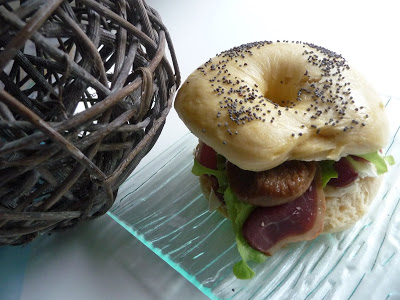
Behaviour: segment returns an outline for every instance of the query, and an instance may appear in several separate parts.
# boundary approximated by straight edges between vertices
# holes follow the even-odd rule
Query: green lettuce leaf
[[[206,175],[214,175],[217,179],[219,184],[220,190],[223,189],[222,192],[224,191],[227,186],[227,178],[224,170],[216,170],[208,168],[202,165],[195,159],[194,160],[194,164],[191,170],[193,174],[197,176]]]
[[[393,156],[391,155],[387,156],[385,156],[383,157],[387,163],[391,166],[395,165],[395,160]]]
[[[386,173],[388,170],[388,164],[392,166],[395,162],[393,156],[383,156],[382,156],[378,151],[374,152],[362,155],[356,155],[369,161],[374,164],[377,170],[377,174],[380,175]]]
[[[367,176],[373,176],[380,175],[388,171],[388,165],[392,165],[396,163],[395,162],[393,156],[382,156],[378,151],[362,155],[356,155],[371,162],[375,166],[376,170],[375,175],[373,174],[372,169],[370,170],[361,162],[355,160],[350,156],[346,157],[356,171],[367,174]],[[327,184],[331,178],[338,178],[338,174],[334,167],[335,161],[329,160],[319,161],[321,172],[322,187],[324,188]]]
[[[264,254],[250,247],[246,240],[244,238],[242,232],[242,227],[247,218],[255,207],[253,206],[239,201],[228,185],[226,172],[225,171],[225,158],[222,156],[217,156],[217,164],[218,170],[208,168],[202,165],[195,159],[193,164],[192,173],[197,176],[206,175],[214,175],[217,179],[220,187],[219,192],[224,193],[224,199],[226,204],[228,215],[235,233],[238,251],[242,259],[242,260],[234,264],[233,271],[234,275],[239,279],[252,279],[255,275],[254,271],[248,266],[247,262],[252,261],[258,263],[262,262],[267,258]]]
[[[254,277],[255,276],[255,272],[250,268],[244,260],[239,260],[241,261],[236,262],[233,267],[233,272],[235,276],[239,279],[245,280],[246,279],[250,279]]]
[[[335,161],[330,160],[326,160],[324,161],[320,161],[319,163],[321,171],[321,176],[322,186],[323,188],[326,186],[330,179],[334,178],[338,178],[338,173],[334,167],[334,165]]]
[[[364,161],[360,161],[355,159],[351,156],[347,156],[346,158],[353,168],[361,178],[370,177],[377,177],[378,173],[376,168],[374,164],[370,163],[365,163]]]
[[[232,191],[229,186],[224,193],[224,199],[226,204],[229,217],[232,223],[236,238],[237,247],[242,260],[238,262],[234,265],[233,272],[235,276],[239,279],[249,279],[253,278],[255,274],[253,270],[248,266],[247,262],[252,261],[258,263],[265,261],[266,257],[264,254],[250,247],[250,246],[244,238],[242,232],[242,227],[247,218],[252,211],[256,207],[239,201],[236,196]]]

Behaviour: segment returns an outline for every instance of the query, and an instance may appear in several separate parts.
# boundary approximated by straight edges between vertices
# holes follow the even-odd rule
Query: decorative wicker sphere
[[[0,1],[0,223],[0,245],[14,245],[27,243],[42,233],[70,227],[80,221],[95,218],[107,212],[114,202],[118,188],[153,146],[162,130],[176,90],[180,82],[179,70],[170,37],[157,12],[141,0],[74,0]]]

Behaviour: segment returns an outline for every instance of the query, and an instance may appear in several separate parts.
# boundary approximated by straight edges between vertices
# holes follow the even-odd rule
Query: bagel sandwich
[[[342,231],[352,226],[366,213],[379,188],[382,176],[393,162],[392,156],[384,157],[380,151],[387,143],[389,134],[388,121],[383,104],[374,90],[358,72],[352,68],[342,56],[325,48],[310,43],[278,41],[249,43],[222,52],[196,69],[182,85],[177,94],[174,105],[179,116],[192,133],[199,138],[199,144],[195,150],[193,173],[198,176],[203,193],[209,202],[210,209],[216,209],[231,221],[236,234],[236,240],[242,260],[235,264],[233,271],[239,279],[248,279],[255,275],[246,262],[251,260],[259,262],[289,243],[314,239],[320,234]]]

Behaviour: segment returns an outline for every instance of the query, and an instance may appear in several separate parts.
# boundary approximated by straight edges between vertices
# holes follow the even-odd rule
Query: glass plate
[[[240,259],[236,247],[234,234],[229,221],[225,219],[218,213],[208,211],[207,202],[202,196],[197,177],[190,173],[193,162],[193,150],[197,143],[197,139],[191,135],[186,136],[156,159],[130,177],[120,188],[118,198],[109,215],[198,288],[212,299],[392,299],[400,297],[400,167],[400,136],[399,131],[400,119],[397,115],[400,110],[400,99],[384,97],[391,123],[391,140],[385,152],[395,157],[396,165],[392,166],[368,214],[352,228],[341,233],[321,235],[313,241],[294,243],[267,259],[265,263],[253,267],[257,275],[251,280],[237,280],[232,272],[232,266]]]

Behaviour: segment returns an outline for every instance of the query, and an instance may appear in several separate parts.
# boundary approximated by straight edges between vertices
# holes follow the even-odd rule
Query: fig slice
[[[232,190],[237,196],[240,201],[257,206],[275,206],[290,202],[302,195],[309,187],[315,175],[317,167],[317,162],[292,161],[288,161],[272,169],[259,172],[255,172],[241,169],[228,161],[226,167],[228,179]]]

